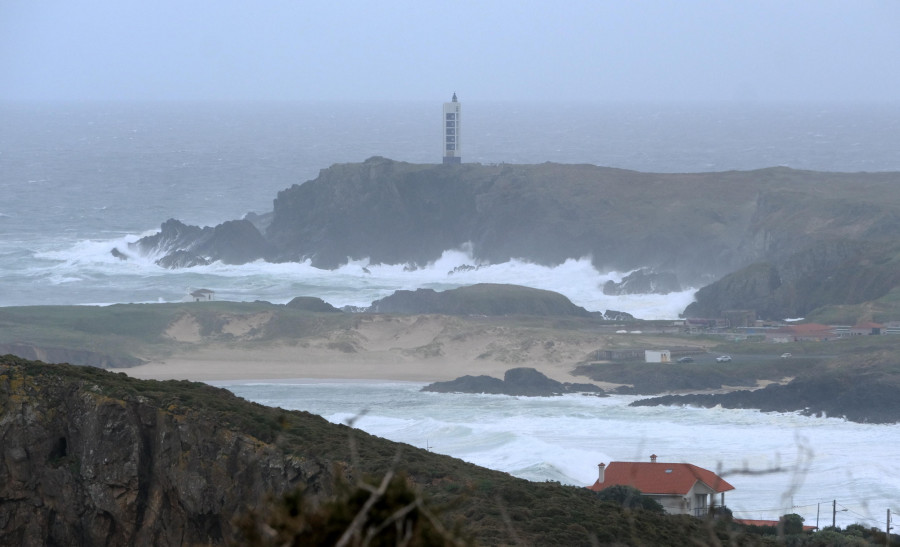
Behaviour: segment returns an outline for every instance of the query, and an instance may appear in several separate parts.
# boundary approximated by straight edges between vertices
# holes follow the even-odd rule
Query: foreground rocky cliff
[[[289,455],[275,445],[223,423],[220,416],[191,409],[190,396],[225,397],[223,391],[195,384],[190,390],[158,398],[151,385],[98,374],[91,368],[77,369],[18,361],[0,357],[0,534],[3,545],[173,545],[219,543],[234,536],[233,517],[266,501],[266,495],[282,493],[302,482],[314,494],[326,493],[330,480],[331,466]]]
[[[372,479],[374,485],[395,473],[403,479],[390,482],[403,490],[399,505],[373,508],[364,525],[377,537],[383,521],[396,510],[427,509],[427,517],[448,543],[459,544],[449,531],[480,545],[574,545],[619,544],[667,545],[736,543],[755,544],[752,539],[741,541],[730,525],[681,516],[668,516],[602,502],[586,488],[529,482],[440,455],[380,439],[303,412],[291,412],[248,403],[220,389],[196,383],[141,381],[94,368],[26,361],[10,356],[0,356],[0,545],[213,545],[243,543],[250,537],[267,544],[299,526],[321,531],[337,522],[350,522],[357,513],[341,503],[340,484]],[[329,511],[314,513],[328,521],[298,519],[298,512],[308,505]],[[350,502],[360,506],[377,488],[358,489]]]

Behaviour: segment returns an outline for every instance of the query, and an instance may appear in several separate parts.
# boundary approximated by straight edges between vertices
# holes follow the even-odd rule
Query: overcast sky
[[[453,91],[468,101],[900,101],[900,2],[893,0],[626,1],[578,0],[567,1],[487,0],[460,1],[400,0],[359,1],[277,0],[0,0],[0,100],[19,99],[52,100],[446,100]]]

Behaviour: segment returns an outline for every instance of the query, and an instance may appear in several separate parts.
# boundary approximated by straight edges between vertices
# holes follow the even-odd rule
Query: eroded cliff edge
[[[37,364],[5,356],[0,359],[0,526],[4,544],[167,545],[220,543],[234,538],[233,517],[266,501],[266,495],[282,493],[302,482],[313,495],[327,493],[332,481],[330,466],[284,453],[273,441],[271,430],[258,426],[259,437],[243,432],[221,414],[198,411],[190,405],[192,398],[203,397],[232,404],[238,399],[221,389],[183,382],[169,382],[166,390],[155,389],[152,382],[141,382],[86,367]],[[179,384],[190,387],[179,395]]]

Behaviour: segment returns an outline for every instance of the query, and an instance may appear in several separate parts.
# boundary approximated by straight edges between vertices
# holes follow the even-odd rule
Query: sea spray
[[[588,257],[567,260],[557,266],[546,266],[519,260],[488,264],[478,262],[468,248],[446,250],[438,260],[423,266],[371,264],[367,259],[350,259],[335,271],[312,267],[309,262],[270,263],[260,260],[243,265],[212,264],[180,269],[165,269],[154,262],[154,256],[143,256],[128,246],[142,235],[132,234],[108,240],[81,240],[69,245],[33,253],[32,260],[18,262],[27,270],[17,272],[14,265],[4,265],[11,290],[0,296],[0,305],[67,304],[100,304],[183,301],[192,290],[206,288],[215,291],[217,299],[239,301],[263,300],[282,305],[297,296],[316,296],[337,307],[364,307],[399,290],[432,289],[441,291],[479,283],[509,283],[558,292],[589,311],[619,310],[643,319],[674,319],[693,300],[694,288],[665,295],[656,294],[611,296],[603,293],[602,287],[607,280],[618,281],[629,272],[599,272]],[[114,255],[115,248],[124,258]]]

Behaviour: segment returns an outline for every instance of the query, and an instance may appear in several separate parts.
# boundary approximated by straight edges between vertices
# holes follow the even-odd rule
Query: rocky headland
[[[694,406],[708,408],[719,406],[726,408],[756,409],[765,412],[799,412],[805,415],[839,418],[861,423],[900,423],[900,383],[896,374],[877,373],[856,375],[844,373],[833,374],[812,374],[796,378],[785,385],[774,383],[761,389],[732,391],[727,393],[670,395],[633,401],[632,406]]]
[[[900,173],[819,173],[778,167],[745,172],[654,174],[585,165],[440,165],[412,164],[376,157],[361,163],[336,165],[322,170],[317,178],[281,191],[274,200],[273,210],[203,229],[173,220],[164,222],[159,233],[137,241],[129,251],[158,256],[161,266],[184,267],[219,260],[233,264],[260,259],[275,261],[309,261],[318,268],[335,268],[351,258],[386,264],[426,265],[446,250],[466,247],[478,263],[495,263],[517,258],[544,264],[558,264],[570,258],[589,257],[600,271],[630,271],[645,268],[652,272],[606,288],[612,294],[637,291],[667,292],[681,286],[702,286],[730,276],[700,295],[687,315],[713,317],[727,309],[756,309],[762,317],[802,316],[822,306],[855,304],[881,298],[900,283],[890,265],[897,259],[900,230]],[[831,271],[829,283],[822,287],[823,271]],[[878,280],[860,287],[857,281],[874,277]]]

